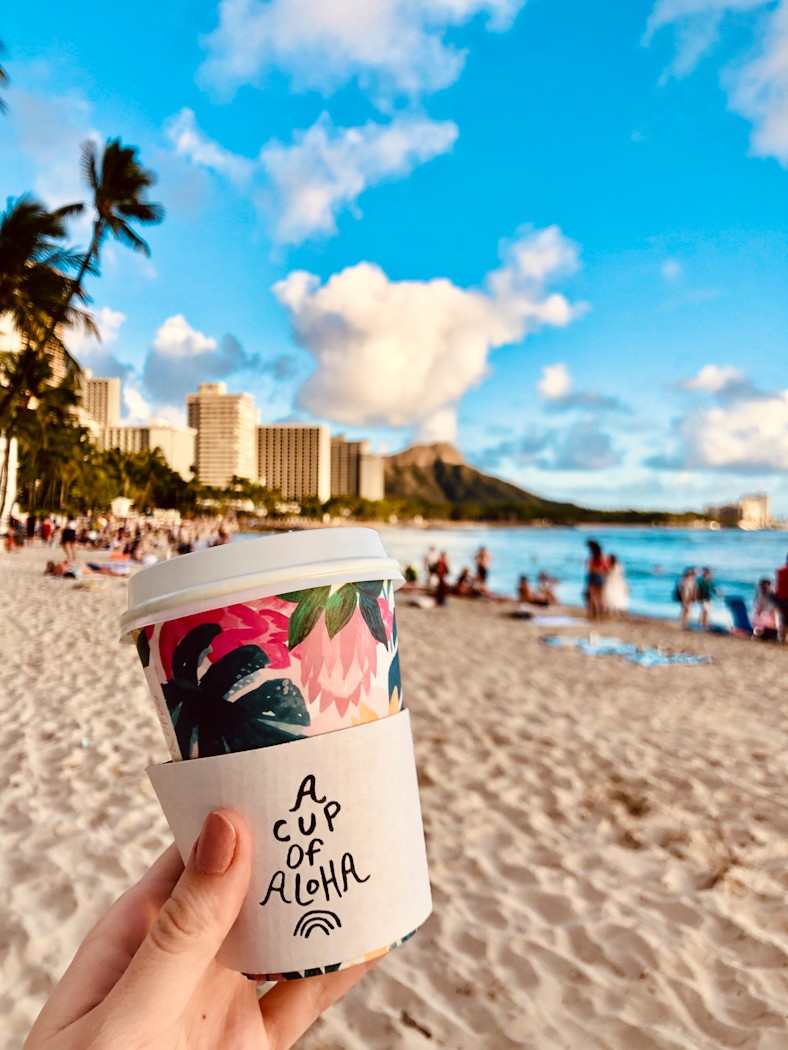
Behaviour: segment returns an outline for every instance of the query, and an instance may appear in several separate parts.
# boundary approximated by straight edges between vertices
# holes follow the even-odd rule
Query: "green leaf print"
[[[305,639],[316,625],[319,620],[330,594],[330,586],[304,590],[297,606],[290,618],[288,629],[288,648],[292,650]]]
[[[290,592],[276,596],[282,600],[290,602],[298,603],[306,592],[302,590]]]
[[[144,628],[139,631],[135,640],[137,651],[143,668],[147,668],[150,663],[150,648],[148,639]]]
[[[200,679],[196,675],[213,640],[221,631],[218,625],[203,624],[191,631],[176,648],[173,660],[173,677],[162,686],[182,756],[190,759],[196,746],[199,758],[278,744],[301,737],[303,727],[310,725],[310,717],[302,693],[290,679],[276,679],[263,682],[236,700],[232,699],[241,689],[253,684],[253,677],[270,663],[269,658],[259,646],[249,644],[230,651],[210,665]]]
[[[389,668],[388,680],[389,694],[390,702],[393,697],[396,688],[398,701],[402,710],[402,689],[400,668],[399,653],[396,652]]]
[[[359,601],[359,605],[363,619],[375,640],[387,646],[387,638],[385,628],[377,601],[367,596],[364,592],[360,592]]]
[[[355,584],[360,594],[365,596],[375,601],[380,596],[383,586],[383,581],[366,581]]]
[[[329,637],[333,639],[338,632],[349,622],[358,604],[358,594],[354,584],[345,584],[329,597],[325,607],[326,625]]]

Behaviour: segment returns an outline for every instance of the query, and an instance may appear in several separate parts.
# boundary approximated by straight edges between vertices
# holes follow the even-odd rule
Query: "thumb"
[[[168,900],[163,905],[149,932],[123,976],[103,1004],[113,1014],[117,1008],[121,1015],[134,1017],[146,1031],[153,1025],[156,1032],[180,1018],[238,915],[247,890],[250,876],[251,844],[248,830],[238,814],[220,808],[207,816],[184,871]]]

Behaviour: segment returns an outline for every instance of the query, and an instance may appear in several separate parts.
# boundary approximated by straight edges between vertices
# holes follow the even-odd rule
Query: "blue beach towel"
[[[652,648],[645,648],[610,637],[598,637],[593,642],[584,638],[562,636],[545,636],[541,640],[546,644],[556,648],[574,648],[587,655],[611,655],[622,656],[627,662],[646,667],[685,665],[690,666],[711,663],[713,658],[687,653],[671,653]]]

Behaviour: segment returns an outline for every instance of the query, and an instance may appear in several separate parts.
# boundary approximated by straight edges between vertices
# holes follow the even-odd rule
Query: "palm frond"
[[[129,225],[119,218],[115,217],[108,225],[115,238],[128,247],[149,257],[151,253],[148,244],[133,231]]]

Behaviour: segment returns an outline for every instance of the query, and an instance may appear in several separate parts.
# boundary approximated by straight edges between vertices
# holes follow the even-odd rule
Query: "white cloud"
[[[540,395],[549,400],[562,398],[569,393],[571,386],[571,380],[567,366],[563,362],[555,365],[543,367],[541,377],[537,385],[537,389]]]
[[[198,128],[193,111],[185,108],[167,124],[167,134],[179,155],[230,180],[239,190],[251,193],[258,207],[272,219],[274,237],[282,243],[299,243],[312,236],[336,233],[336,218],[343,209],[353,209],[363,191],[387,179],[406,177],[418,166],[451,149],[459,132],[452,121],[437,122],[421,116],[401,116],[385,124],[369,122],[360,127],[336,128],[325,113],[309,129],[295,133],[292,145],[273,141],[263,146],[256,160],[235,155],[204,135]]]
[[[254,179],[256,165],[254,161],[233,153],[210,139],[198,128],[194,111],[189,108],[183,108],[178,114],[165,123],[165,131],[177,154],[187,158],[196,165],[207,168],[227,178],[236,185],[244,188]]]
[[[672,76],[682,77],[691,73],[701,59],[717,42],[726,15],[753,13],[756,40],[752,51],[723,71],[722,82],[728,94],[728,108],[752,122],[751,153],[763,157],[774,157],[784,166],[788,166],[788,0],[780,0],[776,5],[770,0],[657,0],[648,21],[643,41],[647,45],[662,28],[673,27],[676,40],[676,56],[661,78],[662,85]]]
[[[729,79],[729,103],[732,110],[750,121],[754,127],[751,139],[751,152],[757,156],[777,158],[783,166],[788,167],[788,2],[783,0],[771,17],[765,36],[762,51]]]
[[[687,417],[681,428],[685,451],[685,465],[691,468],[703,468],[750,471],[788,471],[788,390],[770,397],[738,402],[730,407],[715,407]]]
[[[157,331],[145,358],[142,377],[144,388],[155,403],[157,413],[162,414],[167,406],[182,404],[187,392],[196,390],[198,382],[224,378],[234,373],[260,367],[261,362],[256,354],[247,354],[233,336],[225,334],[220,341],[192,327],[181,313],[167,318]]]
[[[486,277],[484,290],[459,288],[447,279],[392,282],[379,267],[365,261],[332,276],[323,286],[317,276],[298,270],[274,286],[275,295],[291,314],[295,338],[314,358],[318,366],[298,392],[298,404],[319,417],[353,425],[415,427],[419,436],[446,439],[455,437],[457,405],[465,393],[485,377],[491,349],[520,341],[542,324],[565,326],[582,312],[582,305],[572,305],[563,295],[545,292],[545,283],[577,268],[577,250],[555,226],[543,231],[526,231],[503,249],[503,266]]]
[[[272,142],[263,148],[260,158],[275,196],[274,214],[278,216],[274,232],[278,240],[287,243],[297,243],[315,234],[330,234],[336,232],[336,217],[341,209],[352,206],[365,189],[385,179],[409,175],[414,168],[451,149],[458,135],[457,126],[451,121],[438,122],[422,117],[400,117],[386,125],[371,123],[355,128],[334,128],[325,113],[309,130],[297,134],[291,147]]]
[[[692,391],[703,391],[711,393],[719,393],[732,385],[740,385],[746,382],[744,374],[738,369],[732,366],[721,366],[710,364],[702,367],[694,377],[679,384],[680,388]]]
[[[130,425],[143,425],[150,421],[151,417],[150,405],[136,387],[135,388],[128,380],[122,384],[122,396],[124,408],[124,423]]]
[[[374,0],[331,0],[220,0],[218,26],[203,42],[209,54],[200,72],[201,81],[228,95],[241,85],[262,83],[270,70],[279,69],[289,75],[296,90],[317,89],[328,93],[355,79],[382,103],[397,95],[416,96],[448,86],[458,78],[464,62],[464,54],[445,42],[446,29],[464,24],[478,14],[486,14],[490,29],[507,30],[526,0]]]
[[[207,336],[190,326],[182,313],[166,319],[157,331],[154,339],[153,348],[160,355],[184,361],[188,359],[202,356],[215,350],[217,343],[215,339]]]
[[[74,327],[68,330],[65,341],[68,351],[80,359],[100,356],[101,352],[109,345],[117,341],[120,329],[128,317],[120,311],[114,310],[108,307],[103,307],[92,313],[101,338],[97,339],[82,329]]]
[[[673,62],[663,76],[663,82],[668,76],[683,77],[692,72],[700,60],[717,42],[721,25],[726,14],[733,12],[747,12],[764,6],[770,0],[657,0],[648,19],[643,43],[649,44],[657,32],[666,27],[673,27],[676,39],[676,52]]]
[[[669,259],[662,263],[660,270],[661,274],[664,279],[672,282],[678,280],[683,273],[683,267],[680,262],[674,259]]]

